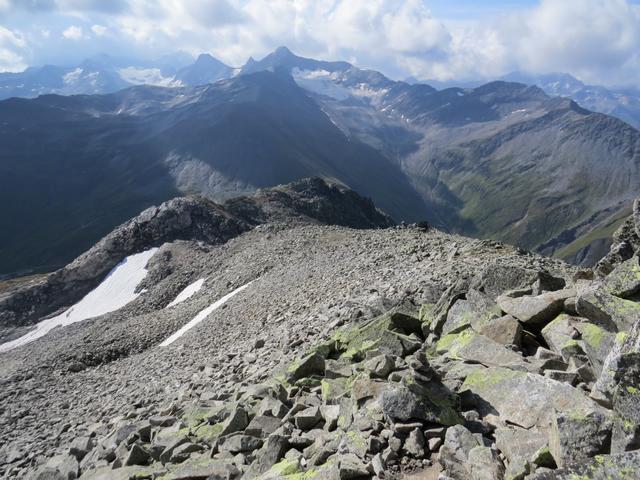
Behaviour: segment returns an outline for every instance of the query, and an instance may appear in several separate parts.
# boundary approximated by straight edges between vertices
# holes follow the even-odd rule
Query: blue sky
[[[495,78],[515,70],[533,73],[567,72],[591,84],[640,86],[640,0],[134,0],[0,0],[0,71],[19,71],[27,66],[50,63],[71,65],[98,53],[151,59],[180,50],[193,55],[206,51],[235,67],[243,64],[249,56],[260,57],[281,45],[287,45],[298,54],[327,59],[345,59],[362,67],[375,68],[395,78],[411,77],[447,81]]]

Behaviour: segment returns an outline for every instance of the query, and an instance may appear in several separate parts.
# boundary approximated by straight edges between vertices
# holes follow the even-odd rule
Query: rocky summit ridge
[[[633,240],[640,230],[640,217],[632,215],[614,240],[611,254],[592,272],[500,243],[446,234],[422,224],[396,226],[369,201],[344,188],[314,179],[266,190],[219,205],[199,198],[178,199],[148,210],[118,228],[60,272],[1,292],[2,342],[19,336],[40,320],[74,304],[132,255],[155,248],[133,300],[113,312],[54,329],[39,339],[0,354],[0,474],[7,478],[58,479],[238,479],[287,480],[383,478],[509,480],[635,479],[640,468],[640,252]],[[166,340],[200,316],[202,321],[165,347]]]

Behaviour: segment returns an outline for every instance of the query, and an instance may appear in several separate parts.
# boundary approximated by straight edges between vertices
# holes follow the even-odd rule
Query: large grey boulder
[[[610,294],[623,298],[631,297],[640,291],[640,256],[636,255],[617,266],[611,273],[604,278],[603,283],[603,288]]]
[[[535,374],[498,367],[493,367],[483,370],[479,370],[469,373],[461,389],[467,389],[477,397],[479,412],[484,415],[493,414],[499,415],[501,420],[527,429],[536,426],[541,430],[545,430],[549,424],[553,410],[574,415],[585,416],[593,412],[602,410],[599,405],[579,391],[569,385]]]
[[[580,316],[585,317],[605,329],[612,332],[629,331],[636,319],[640,318],[640,304],[633,301],[620,298],[609,293],[595,282],[595,284],[579,289],[576,305],[577,312]]]
[[[504,312],[514,317],[522,322],[526,325],[539,326],[545,324],[554,318],[562,311],[563,305],[565,300],[576,295],[575,290],[571,289],[559,290],[561,291],[548,292],[535,296],[520,296],[514,297],[507,295],[502,295],[497,298],[497,303]]]
[[[472,450],[477,447],[483,447],[478,438],[462,425],[455,425],[448,429],[446,433],[444,443],[440,450],[439,461],[443,468],[446,476],[454,480],[467,480],[471,478],[471,466],[469,460],[469,455]]]
[[[608,453],[611,441],[611,421],[609,416],[596,410],[586,415],[566,414],[554,414],[551,428],[549,432],[549,448],[558,466],[562,467],[586,460],[598,454]]]

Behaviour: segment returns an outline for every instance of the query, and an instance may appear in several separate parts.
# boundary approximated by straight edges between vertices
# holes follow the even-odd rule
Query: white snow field
[[[203,279],[199,279],[194,282],[186,287],[177,295],[173,301],[168,304],[165,308],[169,308],[187,300],[201,289],[205,281],[204,277]]]
[[[173,343],[187,332],[205,319],[214,311],[225,303],[234,296],[248,287],[253,282],[249,282],[224,296],[200,312],[190,321],[160,344],[159,347],[165,347]]]
[[[0,345],[0,352],[8,351],[31,342],[44,336],[55,327],[68,325],[105,314],[119,309],[136,299],[141,293],[135,293],[136,288],[145,277],[147,273],[146,266],[148,261],[156,252],[158,248],[153,248],[146,251],[136,254],[127,257],[109,272],[106,278],[93,290],[77,303],[59,315],[39,322],[32,331],[17,339]]]

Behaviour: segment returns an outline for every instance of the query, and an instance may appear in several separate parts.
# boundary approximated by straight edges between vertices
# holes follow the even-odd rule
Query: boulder
[[[509,315],[504,315],[504,316],[497,318],[491,320],[479,330],[479,333],[499,344],[506,345],[520,345],[522,334],[522,328],[519,322],[513,317]]]
[[[604,290],[612,295],[623,298],[628,298],[640,292],[640,257],[636,255],[631,258],[618,265],[611,273],[604,278],[603,283]]]
[[[640,353],[626,353],[620,358],[615,376],[616,385],[613,395],[614,424],[611,449],[611,453],[618,453],[628,450],[640,449]]]
[[[467,377],[461,388],[467,389],[476,396],[478,403],[478,409],[482,415],[495,414],[499,415],[501,420],[527,429],[536,426],[542,430],[546,429],[550,419],[550,415],[554,409],[561,413],[584,416],[602,409],[597,404],[582,393],[569,385],[534,374],[497,367],[492,367],[484,370],[473,371]]]
[[[388,355],[383,354],[371,358],[364,363],[365,370],[369,372],[371,376],[381,378],[386,378],[389,374],[395,367],[395,363],[392,357]]]
[[[504,312],[518,319],[526,325],[540,326],[545,324],[557,316],[561,311],[565,300],[576,295],[575,290],[571,289],[567,289],[554,292],[546,292],[537,296],[527,296],[513,297],[506,295],[502,295],[497,298],[497,303]]]
[[[471,476],[472,480],[503,480],[505,473],[505,466],[495,450],[485,446],[477,446],[470,450],[468,456],[468,462],[470,466]]]
[[[446,320],[442,328],[442,335],[449,333],[458,331],[468,326],[472,327],[477,331],[493,319],[500,316],[500,309],[493,299],[487,295],[474,289],[470,289],[466,294],[464,299],[460,298],[452,305],[447,314]]]
[[[382,393],[381,404],[384,415],[392,421],[406,422],[412,420],[421,420],[444,425],[451,425],[458,422],[459,418],[454,405],[448,404],[449,400],[445,398],[442,391],[436,392],[435,389],[445,387],[439,386],[433,381],[435,385],[419,386],[414,386],[413,390],[404,385],[391,385]]]
[[[471,466],[469,463],[469,454],[474,448],[483,446],[475,435],[461,425],[455,425],[448,429],[446,433],[444,443],[440,450],[439,461],[443,468],[445,475],[454,480],[469,480],[471,478]]]
[[[549,449],[558,466],[562,467],[586,460],[595,455],[609,452],[611,437],[611,422],[609,417],[600,411],[594,411],[586,415],[560,413],[553,416],[551,428],[549,432]]]
[[[542,448],[546,447],[548,443],[548,436],[534,428],[526,429],[510,425],[497,428],[494,433],[497,448],[503,453],[509,463],[516,463],[516,462],[530,459],[538,451]]]
[[[314,375],[324,375],[325,371],[325,359],[319,352],[314,352],[294,362],[287,368],[286,375],[287,380],[292,383],[300,379]]]
[[[577,298],[576,309],[580,315],[587,318],[592,322],[613,333],[630,330],[633,324],[640,316],[640,304],[633,301],[623,299],[612,295],[596,285],[592,285],[587,288],[582,288]]]

